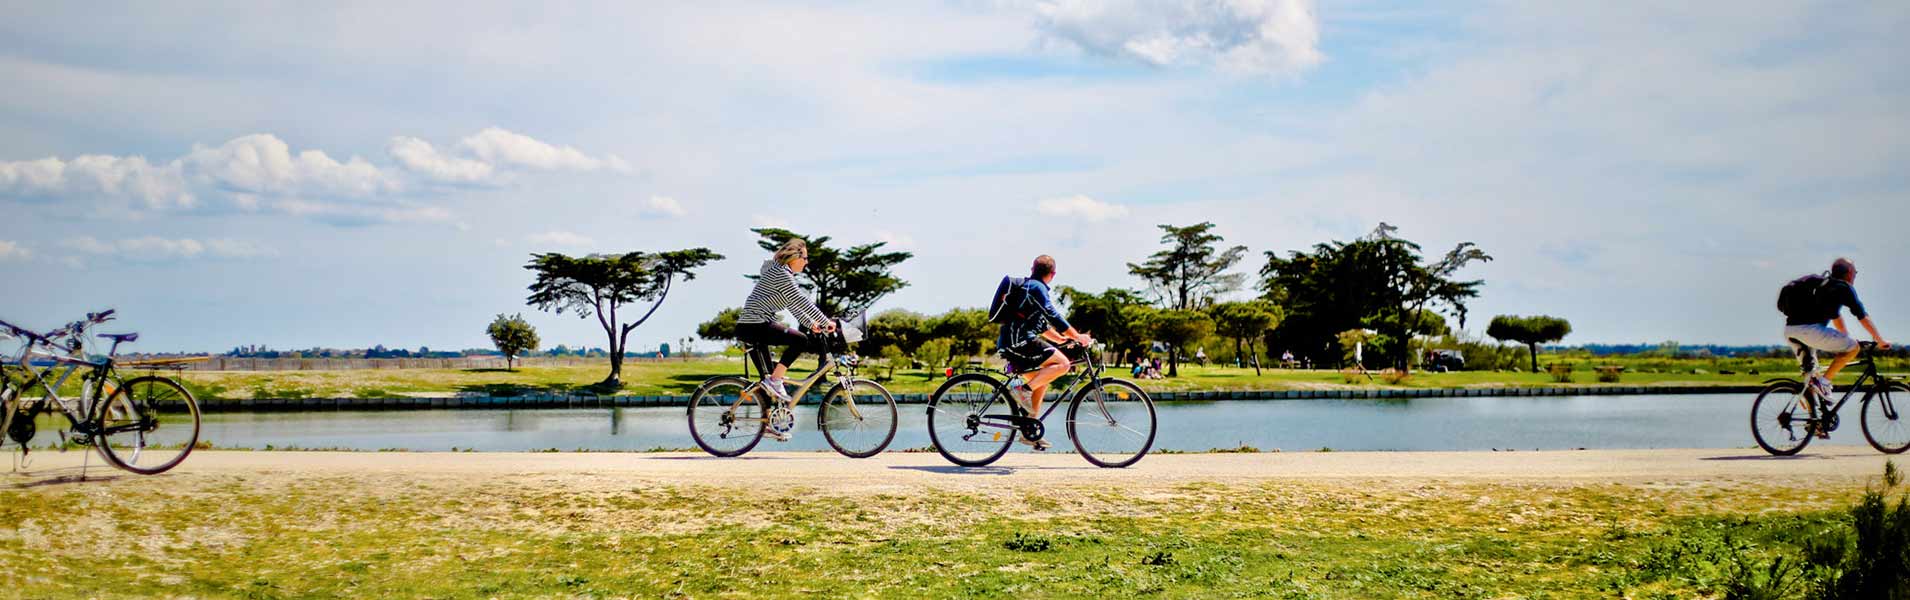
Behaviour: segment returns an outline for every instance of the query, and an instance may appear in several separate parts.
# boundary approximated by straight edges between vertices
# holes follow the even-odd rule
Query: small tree
[[[698,325],[696,329],[697,336],[704,339],[727,341],[734,341],[738,339],[737,330],[737,322],[740,317],[741,308],[729,308],[723,310],[710,320]]]
[[[559,314],[572,310],[581,318],[596,318],[609,340],[610,373],[599,385],[611,389],[622,388],[621,373],[628,335],[655,313],[667,296],[677,278],[694,280],[694,270],[723,257],[704,247],[658,253],[634,252],[610,255],[596,254],[583,257],[573,257],[557,253],[534,254],[526,268],[537,274],[526,303]],[[634,321],[624,324],[620,311],[625,305],[650,301],[648,309]]]
[[[1255,344],[1278,324],[1277,307],[1264,300],[1243,302],[1230,302],[1217,305],[1210,311],[1218,333],[1235,341],[1235,356],[1249,358],[1256,372],[1256,376],[1260,375],[1260,365]],[[1242,354],[1243,345],[1249,354]]]
[[[1499,340],[1517,342],[1527,345],[1530,351],[1532,370],[1537,372],[1536,351],[1537,345],[1559,341],[1571,333],[1571,326],[1567,320],[1543,315],[1525,317],[1510,315],[1498,315],[1492,320],[1487,329],[1487,335]]]
[[[947,338],[950,344],[945,365],[952,365],[956,357],[980,355],[995,336],[998,327],[988,321],[986,311],[982,309],[970,309],[956,308],[933,319],[928,328],[934,338]]]
[[[514,358],[536,349],[541,342],[535,329],[522,318],[521,313],[508,316],[499,313],[496,318],[487,328],[487,333],[495,346],[507,359],[507,370],[514,370]]]
[[[1154,337],[1161,342],[1168,344],[1170,362],[1169,377],[1178,377],[1177,363],[1184,346],[1191,344],[1214,333],[1215,327],[1213,319],[1203,312],[1188,310],[1162,310],[1154,316],[1152,326]]]

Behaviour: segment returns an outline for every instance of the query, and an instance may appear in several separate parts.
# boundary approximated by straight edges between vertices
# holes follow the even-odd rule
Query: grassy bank
[[[499,369],[399,369],[332,371],[220,372],[188,372],[183,379],[200,398],[365,397],[418,393],[457,393],[505,394],[529,392],[558,393],[586,390],[608,373],[607,364],[592,366],[525,367],[512,372]],[[1216,366],[1182,365],[1180,377],[1141,382],[1150,391],[1282,390],[1375,387],[1435,388],[1450,387],[1529,387],[1562,385],[1548,373],[1473,371],[1446,373],[1415,372],[1400,382],[1381,376],[1350,378],[1339,371],[1267,369],[1257,376],[1252,369]],[[1545,364],[1573,364],[1572,385],[1600,385],[1594,367],[1610,365],[1626,366],[1618,383],[1625,385],[1753,385],[1769,377],[1791,375],[1796,367],[1778,359],[1700,360],[1557,359]],[[710,376],[741,373],[740,361],[701,358],[697,360],[631,363],[625,366],[623,393],[643,395],[687,394]],[[928,393],[943,381],[938,370],[898,369],[891,375],[885,367],[866,368],[862,374],[886,379],[885,384],[896,393]],[[1884,369],[1910,370],[1910,366],[1887,362]]]
[[[1680,598],[1721,596],[1730,586],[1753,581],[1774,557],[1797,555],[1811,542],[1846,536],[1859,486],[1735,483],[1705,485],[1346,483],[1187,484],[1142,490],[1073,486],[983,494],[929,490],[843,495],[824,489],[755,490],[672,485],[557,485],[530,475],[474,481],[430,479],[397,482],[350,477],[284,478],[205,474],[186,480],[128,479],[0,491],[0,584],[21,597],[672,597],[801,596],[834,597],[1166,597],[1372,598],[1377,597]]]

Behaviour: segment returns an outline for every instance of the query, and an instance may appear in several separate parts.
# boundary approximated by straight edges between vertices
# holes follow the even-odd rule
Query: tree
[[[957,308],[934,318],[928,326],[933,338],[947,339],[950,344],[945,365],[951,365],[957,356],[973,356],[981,354],[986,346],[995,336],[998,327],[988,321],[986,310]]]
[[[892,274],[891,269],[913,256],[910,252],[883,252],[884,242],[853,246],[845,250],[829,246],[830,236],[808,237],[781,228],[756,228],[751,230],[762,237],[759,246],[772,252],[792,238],[803,238],[808,246],[808,265],[798,279],[801,288],[815,294],[817,307],[832,317],[845,317],[844,311],[863,311],[879,297],[906,287],[908,283]]]
[[[535,329],[522,318],[521,313],[508,316],[499,313],[496,318],[487,328],[487,333],[495,346],[507,359],[507,370],[514,370],[514,359],[527,352],[536,350],[540,341]]]
[[[1062,285],[1057,291],[1060,302],[1068,307],[1068,321],[1078,330],[1092,335],[1118,356],[1118,362],[1124,363],[1145,351],[1149,341],[1147,325],[1154,312],[1147,299],[1136,291],[1114,288],[1095,294]]]
[[[1162,295],[1165,307],[1177,310],[1190,310],[1218,295],[1239,289],[1244,275],[1223,273],[1240,261],[1247,250],[1246,246],[1234,246],[1221,251],[1214,246],[1224,238],[1210,232],[1215,226],[1211,221],[1183,227],[1163,224],[1158,227],[1165,232],[1160,241],[1171,248],[1154,253],[1145,263],[1127,265],[1131,274],[1141,277],[1158,293]]]
[[[1382,222],[1370,235],[1354,241],[1316,244],[1311,252],[1291,252],[1285,259],[1273,252],[1266,252],[1268,262],[1261,270],[1264,298],[1283,303],[1286,313],[1276,333],[1280,343],[1320,361],[1333,359],[1337,333],[1350,329],[1374,329],[1378,335],[1373,343],[1401,369],[1407,369],[1411,340],[1428,322],[1423,315],[1430,310],[1445,310],[1464,324],[1467,300],[1477,296],[1483,281],[1455,281],[1456,272],[1470,262],[1492,260],[1470,242],[1460,243],[1440,261],[1423,265],[1419,245],[1392,235],[1398,230]]]
[[[1512,341],[1527,345],[1530,351],[1532,370],[1537,372],[1536,349],[1539,344],[1559,341],[1571,333],[1571,326],[1565,319],[1542,315],[1526,317],[1510,315],[1500,315],[1494,317],[1487,327],[1487,335],[1501,341]]]
[[[899,308],[885,311],[871,318],[866,336],[858,348],[863,354],[881,356],[886,354],[888,349],[894,348],[899,352],[898,356],[913,358],[921,344],[930,338],[929,319],[921,314]]]
[[[1254,344],[1278,323],[1278,308],[1265,299],[1243,302],[1231,302],[1215,305],[1210,311],[1218,334],[1236,341],[1235,356],[1240,357],[1250,356],[1256,375],[1260,375],[1260,364]],[[1250,354],[1242,354],[1243,345]]]
[[[737,324],[741,312],[741,308],[729,308],[721,311],[710,320],[698,325],[696,329],[697,336],[704,339],[727,341],[734,341],[738,339]]]
[[[620,254],[595,254],[583,257],[573,257],[557,253],[535,253],[526,268],[537,274],[529,289],[528,304],[560,314],[570,310],[582,318],[595,318],[609,340],[610,373],[599,385],[611,389],[621,388],[621,372],[628,335],[653,315],[667,297],[674,282],[679,278],[685,281],[695,279],[694,270],[723,257],[705,248],[649,253],[639,251]],[[647,301],[651,305],[634,321],[625,324],[619,311],[625,306]]]
[[[1152,320],[1154,338],[1167,344],[1169,348],[1170,367],[1168,377],[1178,377],[1177,365],[1181,350],[1185,346],[1213,334],[1215,330],[1214,320],[1205,313],[1191,310],[1162,310]]]

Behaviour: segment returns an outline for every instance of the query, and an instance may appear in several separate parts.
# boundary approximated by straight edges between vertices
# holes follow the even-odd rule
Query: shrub
[[[1380,379],[1390,385],[1401,385],[1407,382],[1410,378],[1410,374],[1406,372],[1394,369],[1386,369],[1380,373]]]
[[[1563,383],[1573,383],[1573,366],[1568,363],[1555,363],[1547,367],[1547,371],[1551,376],[1554,382]]]
[[[1616,383],[1620,381],[1624,367],[1620,366],[1602,366],[1596,368],[1597,377],[1597,381],[1604,383]]]

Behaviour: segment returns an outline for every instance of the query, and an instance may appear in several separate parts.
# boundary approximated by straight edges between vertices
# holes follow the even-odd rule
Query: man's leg
[[[1854,348],[1846,352],[1836,356],[1832,361],[1828,367],[1825,376],[1828,379],[1834,379],[1846,365],[1856,358],[1860,352],[1860,348]]]
[[[1031,416],[1038,417],[1041,402],[1050,383],[1068,371],[1070,366],[1070,360],[1061,352],[1057,351],[1050,354],[1047,360],[1043,362],[1040,368],[1029,376],[1026,384],[1031,390],[1030,403],[1036,414]]]

